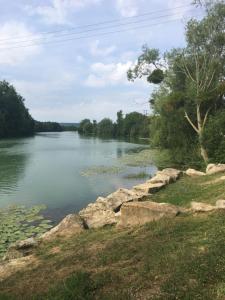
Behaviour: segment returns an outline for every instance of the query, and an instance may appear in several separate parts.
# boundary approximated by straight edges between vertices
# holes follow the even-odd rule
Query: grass
[[[225,228],[225,210],[210,213],[194,215],[181,215],[173,219],[165,219],[139,227],[123,229],[117,229],[113,227],[87,231],[77,236],[72,237],[66,240],[62,238],[48,243],[42,243],[35,253],[39,262],[38,267],[29,268],[16,273],[0,283],[0,299],[58,299],[62,300],[73,299],[80,300],[99,299],[124,299],[144,299],[169,300],[179,299],[190,300],[194,299],[219,300],[225,299],[225,248],[224,244]],[[199,178],[184,178],[153,196],[155,201],[162,201],[189,206],[191,200],[213,203],[218,199],[225,196],[225,187],[224,182],[207,183],[216,179],[219,175]]]

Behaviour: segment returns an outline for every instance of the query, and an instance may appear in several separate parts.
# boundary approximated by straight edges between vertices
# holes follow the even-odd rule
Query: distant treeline
[[[117,114],[117,121],[113,122],[111,119],[107,118],[102,119],[98,124],[96,120],[90,121],[90,119],[86,119],[82,120],[78,128],[78,133],[85,135],[90,135],[104,137],[129,137],[134,138],[138,137],[147,138],[149,137],[149,117],[140,113],[136,112],[129,113],[124,116],[121,110]]]
[[[59,124],[55,122],[41,122],[35,121],[29,113],[28,109],[24,106],[24,98],[18,94],[14,87],[5,81],[0,81],[0,138],[15,137],[19,137],[32,135],[36,132],[45,131],[43,132],[52,131],[62,131],[63,127]]]
[[[55,122],[43,122],[35,121],[35,132],[58,132],[63,131],[63,128],[59,123]]]

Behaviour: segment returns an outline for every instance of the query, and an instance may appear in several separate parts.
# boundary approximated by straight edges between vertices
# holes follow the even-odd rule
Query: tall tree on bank
[[[7,137],[13,137],[31,135],[34,133],[34,121],[30,115],[24,104],[24,99],[16,91],[14,87],[5,81],[0,81],[0,138]]]
[[[132,80],[142,76],[147,76],[147,80],[151,83],[160,84],[159,90],[154,95],[153,100],[158,98],[158,103],[151,102],[156,111],[160,101],[169,103],[172,100],[178,107],[183,109],[184,117],[197,136],[201,155],[204,161],[208,163],[208,155],[202,138],[207,121],[210,114],[215,114],[218,109],[224,105],[225,81],[225,16],[225,4],[220,1],[214,5],[207,4],[207,15],[200,21],[192,19],[188,23],[186,27],[186,36],[187,46],[183,49],[174,49],[160,58],[158,49],[150,49],[145,46],[136,66],[128,71],[128,79]],[[161,100],[159,96],[161,93]]]

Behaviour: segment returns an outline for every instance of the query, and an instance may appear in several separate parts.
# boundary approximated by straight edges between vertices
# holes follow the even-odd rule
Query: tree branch
[[[188,121],[189,123],[198,134],[199,134],[199,130],[198,129],[193,123],[189,117],[186,111],[185,112],[185,117]]]

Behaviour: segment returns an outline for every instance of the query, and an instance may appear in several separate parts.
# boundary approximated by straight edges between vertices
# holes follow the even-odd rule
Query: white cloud
[[[129,61],[125,63],[116,63],[106,64],[98,62],[99,63],[94,63],[91,67],[90,74],[85,82],[85,85],[92,87],[103,87],[109,85],[123,84],[127,84],[128,83],[127,78],[127,70],[134,64],[130,61]]]
[[[20,37],[24,37],[23,40],[28,36],[30,40],[40,37],[32,32],[22,23],[14,22],[4,23],[0,28],[0,65],[15,65],[21,63],[30,58],[40,53],[42,48],[40,45],[36,45],[29,47],[25,47],[28,43],[18,43]],[[24,47],[20,46],[24,45]],[[17,36],[17,41],[16,39]]]
[[[132,17],[136,15],[137,15],[138,11],[138,2],[140,2],[140,0],[116,0],[116,5],[117,9],[121,15],[121,16],[126,17]]]
[[[32,6],[27,6],[26,9],[30,14],[34,14],[41,16],[44,20],[45,22],[53,24],[64,24],[69,23],[68,18],[69,14],[73,11],[75,11],[81,9],[90,5],[97,4],[101,2],[101,0],[51,0],[51,4],[49,5],[40,5],[36,7]]]
[[[94,56],[107,56],[111,54],[116,50],[116,46],[113,45],[105,48],[100,48],[100,42],[101,41],[97,40],[92,43],[91,42],[90,49],[90,53]]]

